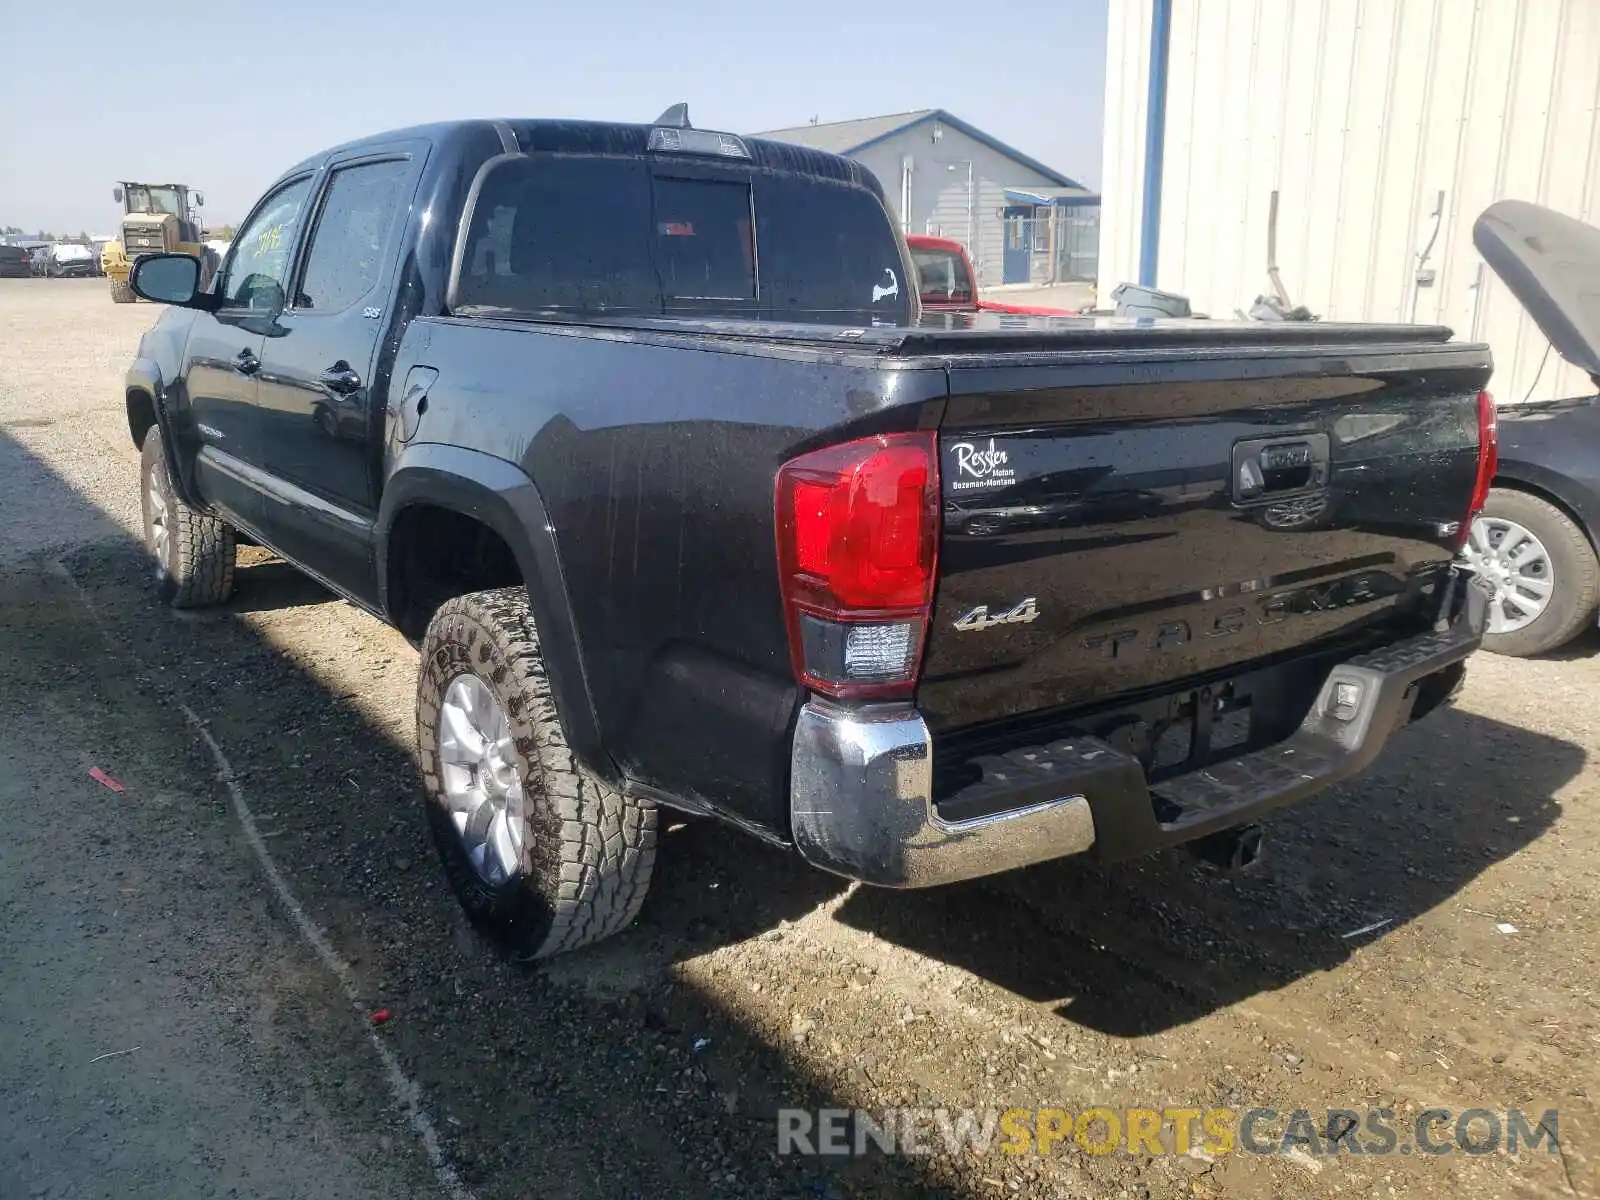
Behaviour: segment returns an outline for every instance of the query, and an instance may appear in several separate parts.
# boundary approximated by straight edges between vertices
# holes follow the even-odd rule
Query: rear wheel
[[[658,814],[653,802],[628,796],[585,771],[568,748],[546,675],[524,588],[473,593],[446,602],[431,619],[422,647],[417,703],[419,755],[430,825],[451,887],[471,920],[535,957],[546,957],[599,940],[625,928],[641,910],[653,869]]]
[[[1475,519],[1462,557],[1495,587],[1483,648],[1502,655],[1527,657],[1561,647],[1593,619],[1600,601],[1600,567],[1586,535],[1564,512],[1541,498],[1511,489],[1497,488],[1491,490],[1484,512]]]
[[[145,436],[141,450],[141,504],[146,544],[155,560],[158,595],[175,608],[201,607],[220,603],[232,596],[237,549],[234,530],[226,523],[185,503],[172,488],[163,451],[159,426],[152,426]]]
[[[114,303],[122,304],[135,303],[137,298],[128,281],[112,279],[110,283],[110,289],[111,297]]]

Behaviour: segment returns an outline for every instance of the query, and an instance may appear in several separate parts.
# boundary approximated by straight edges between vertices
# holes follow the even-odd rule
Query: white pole
[[[981,270],[981,262],[977,252],[974,221],[975,216],[974,174],[972,161],[967,159],[967,246],[969,255],[975,259],[975,269]]]
[[[910,201],[912,177],[914,166],[913,158],[909,155],[905,155],[902,162],[901,201],[901,222],[903,232],[908,233],[910,228]]]

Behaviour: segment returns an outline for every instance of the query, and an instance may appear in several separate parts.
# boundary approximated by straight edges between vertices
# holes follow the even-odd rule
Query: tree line
[[[58,234],[41,230],[37,232],[31,233],[18,226],[9,225],[0,227],[0,236],[12,236],[28,238],[44,241],[74,241],[88,245],[93,240],[87,232],[81,231],[75,236],[66,233]]]

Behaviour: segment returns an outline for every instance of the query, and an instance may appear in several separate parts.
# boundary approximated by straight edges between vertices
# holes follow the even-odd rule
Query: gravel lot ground
[[[1224,877],[1178,853],[1112,869],[1068,861],[978,885],[901,895],[851,888],[732,832],[696,822],[664,837],[656,889],[636,927],[607,945],[536,968],[504,959],[465,928],[434,864],[409,756],[415,654],[400,637],[259,550],[245,550],[237,598],[226,609],[181,616],[155,606],[136,535],[136,458],[122,419],[121,374],[154,308],[112,306],[101,281],[0,281],[0,811],[9,830],[0,855],[0,1196],[87,1196],[1062,1197],[1600,1196],[1600,787],[1588,763],[1599,747],[1600,640],[1590,636],[1557,661],[1475,660],[1458,706],[1406,731],[1366,777],[1275,818],[1257,871]],[[778,1108],[1252,1108],[1324,1110],[1392,1107],[1404,1146],[1422,1109],[1559,1109],[1560,1145],[1518,1155],[1091,1154],[1068,1138],[1046,1156],[978,1153],[820,1158],[776,1155]],[[116,795],[88,777],[98,765],[127,787]]]
[[[1065,309],[1071,311],[1093,306],[1096,302],[1096,290],[1093,284],[1082,282],[1070,282],[1055,285],[1031,286],[1005,285],[984,289],[983,294],[985,298],[1011,304],[1032,305]]]

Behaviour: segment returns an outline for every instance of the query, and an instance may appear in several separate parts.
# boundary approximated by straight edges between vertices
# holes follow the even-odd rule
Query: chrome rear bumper
[[[899,888],[930,886],[992,874],[1093,849],[1098,857],[1120,859],[1187,842],[1236,826],[1349,778],[1373,761],[1394,730],[1443,703],[1460,684],[1464,660],[1479,646],[1486,619],[1487,591],[1481,581],[1469,578],[1451,624],[1331,666],[1298,730],[1283,741],[1150,786],[1139,760],[1093,736],[1068,736],[1041,744],[1014,747],[983,757],[983,781],[940,806],[934,801],[932,735],[917,709],[903,703],[849,707],[813,697],[799,711],[791,752],[790,803],[793,840],[803,856],[816,866],[866,883]]]
[[[932,800],[932,739],[923,718],[910,706],[845,707],[814,699],[802,706],[795,731],[791,765],[791,817],[795,845],[813,865],[869,883],[900,888],[930,886],[991,874],[1088,850],[1095,842],[1094,822],[1085,796],[1071,793],[991,815],[959,821],[941,820]]]

